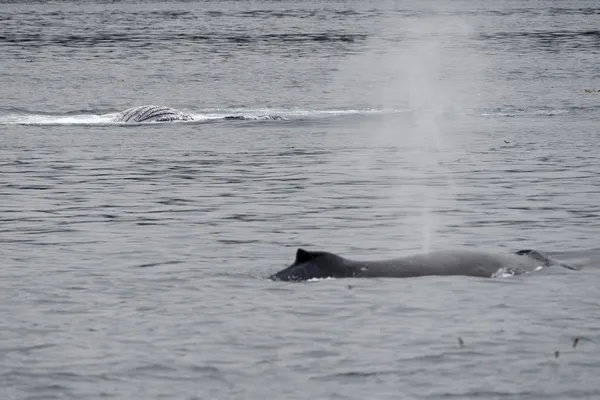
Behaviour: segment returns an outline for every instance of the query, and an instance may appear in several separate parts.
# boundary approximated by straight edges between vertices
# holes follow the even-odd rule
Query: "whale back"
[[[193,120],[192,116],[178,110],[169,107],[150,105],[144,105],[142,106],[132,107],[118,114],[112,121],[117,122],[136,123],[149,122],[187,121]]]
[[[430,276],[446,276],[457,275],[479,277],[493,277],[499,273],[513,275],[517,275],[534,271],[540,268],[556,265],[575,270],[579,268],[557,262],[537,250],[520,250],[515,253],[499,254],[468,250],[437,251],[393,259],[373,261],[359,261],[349,260],[335,254],[321,251],[307,251],[303,249],[298,249],[294,263],[269,278],[274,280],[293,281],[300,281],[315,278],[333,278],[356,277],[360,278],[387,277],[396,277],[400,278]]]

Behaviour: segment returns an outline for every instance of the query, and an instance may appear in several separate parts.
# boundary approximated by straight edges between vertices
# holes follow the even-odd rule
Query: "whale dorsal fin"
[[[315,253],[305,250],[301,248],[298,248],[297,251],[296,256],[295,263],[303,263],[308,261],[314,258],[316,255]]]
[[[544,266],[558,265],[571,270],[580,270],[581,267],[569,265],[564,263],[553,260],[541,252],[536,250],[526,249],[524,250],[520,250],[515,253],[518,255],[524,255],[532,258],[543,263]]]
[[[544,266],[548,266],[552,264],[552,260],[542,253],[536,250],[529,249],[525,249],[523,250],[516,251],[517,256],[518,255],[522,255],[527,256],[533,259],[543,263]]]

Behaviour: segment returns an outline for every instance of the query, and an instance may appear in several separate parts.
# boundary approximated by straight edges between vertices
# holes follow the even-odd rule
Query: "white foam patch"
[[[63,116],[43,115],[37,115],[33,114],[29,115],[21,115],[15,114],[3,116],[0,116],[0,125],[98,125],[111,123],[112,119],[117,115],[116,114],[104,115],[98,115],[88,114]]]
[[[201,114],[192,115],[194,118],[203,119],[201,118],[212,119],[224,119],[229,118],[234,119],[237,117],[241,119],[253,120],[284,119],[293,119],[303,117],[334,116],[351,115],[386,114],[405,112],[408,110],[396,109],[375,109],[371,108],[359,109],[316,110],[289,109],[262,108],[260,109],[209,109],[201,110]]]
[[[563,109],[553,109],[551,110],[539,110],[534,112],[535,115],[546,115],[550,116],[558,114],[565,114],[569,113],[569,110]]]
[[[544,268],[544,266],[538,266],[532,271],[520,271],[520,270],[509,267],[501,268],[493,274],[492,274],[491,278],[505,278],[514,276],[518,275],[522,275],[537,271],[538,271]]]
[[[332,277],[331,277],[328,277],[324,278],[312,278],[305,281],[308,282],[317,282],[321,281],[337,279]]]
[[[491,277],[494,278],[504,278],[511,277],[515,275],[514,271],[513,271],[508,268],[501,268],[493,274],[492,275]]]

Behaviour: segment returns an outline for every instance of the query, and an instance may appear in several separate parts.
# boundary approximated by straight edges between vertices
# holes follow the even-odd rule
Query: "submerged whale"
[[[295,262],[288,267],[270,276],[271,280],[292,281],[303,281],[315,278],[359,278],[392,277],[403,278],[429,276],[443,276],[458,275],[478,277],[492,277],[501,270],[511,275],[516,275],[533,271],[542,267],[557,265],[573,270],[578,269],[552,260],[537,250],[521,250],[514,253],[499,254],[468,250],[458,251],[437,251],[394,259],[374,261],[362,261],[350,260],[333,253],[318,251],[308,251],[301,248],[297,250]]]
[[[113,122],[138,123],[147,122],[159,122],[182,121],[189,121],[194,120],[192,116],[181,111],[169,107],[150,105],[144,105],[142,106],[133,107],[119,113],[113,120]]]

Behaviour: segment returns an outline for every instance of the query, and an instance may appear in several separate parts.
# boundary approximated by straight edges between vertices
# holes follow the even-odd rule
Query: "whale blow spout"
[[[144,105],[142,106],[133,107],[119,113],[113,120],[113,122],[131,123],[154,122],[190,121],[194,118],[190,115],[181,111],[169,107],[150,105]]]

